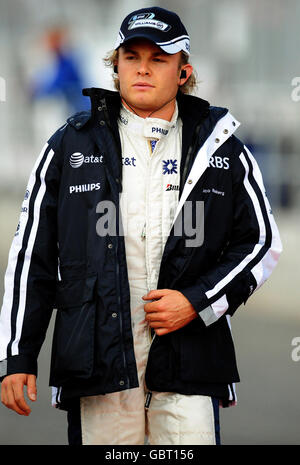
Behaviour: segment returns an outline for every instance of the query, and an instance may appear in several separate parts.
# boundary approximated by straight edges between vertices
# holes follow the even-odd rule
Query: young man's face
[[[167,102],[175,98],[178,90],[178,86],[184,82],[180,77],[180,52],[172,55],[166,53],[152,42],[142,39],[137,39],[127,43],[119,48],[118,70],[118,74],[120,85],[120,93],[123,98],[140,116],[146,116],[142,113],[150,113],[160,108]]]

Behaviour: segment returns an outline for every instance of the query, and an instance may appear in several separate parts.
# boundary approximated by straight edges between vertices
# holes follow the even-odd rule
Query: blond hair
[[[117,64],[119,56],[118,50],[113,50],[108,52],[105,58],[103,59],[105,66],[109,67],[113,69],[112,76],[113,80],[115,89],[119,91],[120,87],[119,79],[117,75],[114,71],[114,66]],[[178,88],[184,94],[190,94],[197,88],[197,83],[196,74],[194,70],[191,75],[183,85]],[[189,63],[189,56],[182,51],[179,64],[179,69],[184,65]]]

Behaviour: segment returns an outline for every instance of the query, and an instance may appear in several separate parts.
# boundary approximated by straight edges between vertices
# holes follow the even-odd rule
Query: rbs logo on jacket
[[[229,164],[229,158],[227,157],[221,158],[223,157],[217,156],[211,156],[209,160],[209,166],[214,168],[225,169],[225,170],[229,169],[230,165]]]

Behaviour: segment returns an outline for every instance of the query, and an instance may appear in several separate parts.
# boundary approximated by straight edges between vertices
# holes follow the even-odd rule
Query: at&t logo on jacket
[[[70,157],[69,161],[72,168],[78,168],[84,164],[95,164],[103,163],[103,155],[97,156],[92,155],[88,156],[84,156],[83,154],[79,152],[74,152]]]

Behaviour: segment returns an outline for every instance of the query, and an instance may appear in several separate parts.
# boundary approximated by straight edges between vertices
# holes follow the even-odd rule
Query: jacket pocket
[[[57,312],[53,337],[52,353],[51,360],[51,377],[50,384],[55,385],[62,385],[73,378],[87,378],[91,376],[93,370],[94,358],[94,344],[96,301],[95,290],[97,279],[97,275],[93,275],[79,279],[58,281],[56,293],[56,302]]]

